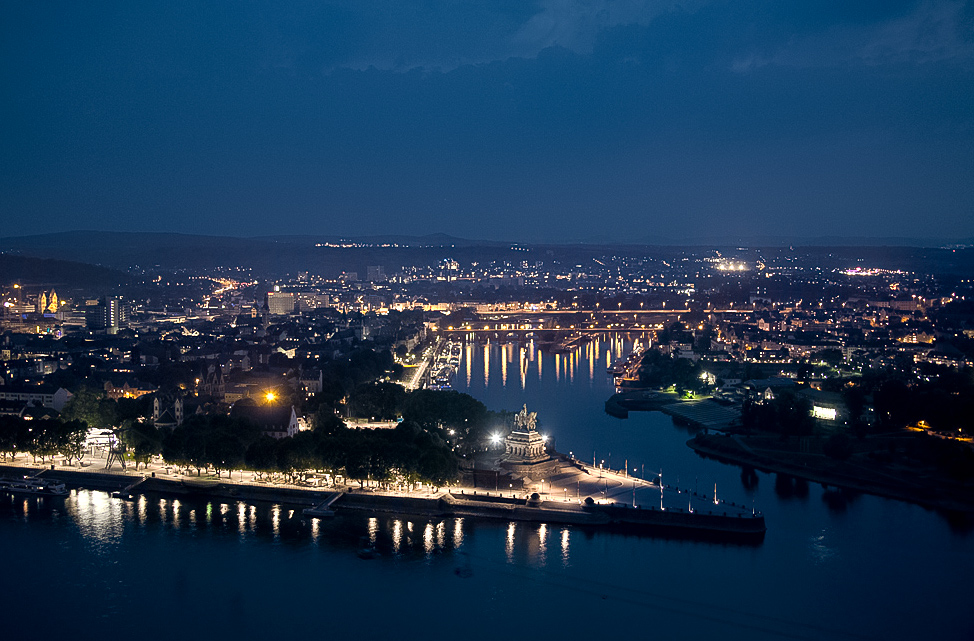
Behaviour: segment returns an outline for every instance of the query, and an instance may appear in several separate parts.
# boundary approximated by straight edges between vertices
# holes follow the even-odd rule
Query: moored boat
[[[13,494],[48,496],[63,496],[69,494],[64,483],[57,480],[32,477],[25,477],[27,478],[11,480],[7,479],[0,480],[0,490]]]

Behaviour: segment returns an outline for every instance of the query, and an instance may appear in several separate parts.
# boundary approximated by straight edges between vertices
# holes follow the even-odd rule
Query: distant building
[[[153,400],[153,423],[155,427],[173,429],[183,423],[187,415],[203,415],[203,406],[196,402],[187,402],[181,396],[169,401],[157,395]]]
[[[209,365],[201,374],[198,380],[198,391],[201,396],[211,396],[223,400],[226,390],[226,386],[223,372],[223,368],[219,365]]]
[[[114,400],[122,398],[137,398],[146,394],[153,393],[158,389],[155,386],[144,384],[136,380],[130,381],[124,381],[120,386],[109,380],[104,383],[103,387],[107,397]]]
[[[385,282],[387,279],[386,275],[384,271],[384,266],[378,265],[373,266],[367,266],[367,279],[371,282]]]
[[[284,292],[268,292],[266,301],[268,312],[272,315],[289,315],[295,312],[296,299],[294,293]]]
[[[105,300],[105,310],[106,318],[105,323],[108,334],[116,334],[118,330],[127,327],[128,311],[121,298],[116,297],[112,297]]]
[[[0,401],[14,401],[32,404],[39,404],[43,406],[52,408],[60,412],[68,401],[72,398],[73,394],[62,387],[55,387],[51,385],[0,385]]]
[[[97,300],[89,300],[85,301],[84,313],[87,329],[94,331],[106,330],[108,334],[114,334],[127,326],[128,316],[128,307],[120,297],[105,297]]]
[[[230,417],[252,421],[259,426],[263,434],[279,439],[295,435],[299,430],[299,421],[294,407],[290,406],[269,404],[259,405],[251,401],[235,402],[230,412]]]

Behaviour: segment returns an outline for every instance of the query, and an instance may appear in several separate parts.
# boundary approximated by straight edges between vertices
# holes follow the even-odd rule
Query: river
[[[626,421],[605,415],[602,402],[613,392],[605,364],[630,350],[635,336],[618,335],[565,355],[548,354],[530,344],[468,343],[454,386],[496,409],[518,410],[525,402],[560,450],[646,476],[662,471],[664,481],[710,493],[715,483],[720,497],[764,511],[769,532],[759,546],[632,536],[567,527],[471,520],[344,516],[329,521],[305,520],[293,506],[143,498],[128,503],[101,492],[80,490],[62,499],[0,497],[0,569],[5,587],[4,639],[58,635],[82,639],[129,635],[145,639],[256,637],[274,635],[372,639],[450,637],[468,639],[613,637],[675,639],[974,639],[968,589],[974,573],[974,535],[937,512],[888,499],[837,492],[759,472],[749,476],[736,467],[701,458],[684,445],[690,434],[659,413],[632,413]],[[364,561],[355,552],[373,542],[381,555]]]

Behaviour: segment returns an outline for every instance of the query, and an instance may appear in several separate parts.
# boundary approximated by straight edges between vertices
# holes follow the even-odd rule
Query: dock
[[[335,512],[331,508],[335,502],[344,496],[344,492],[335,492],[320,503],[313,507],[304,509],[302,513],[306,516],[318,518],[326,518],[334,516]]]

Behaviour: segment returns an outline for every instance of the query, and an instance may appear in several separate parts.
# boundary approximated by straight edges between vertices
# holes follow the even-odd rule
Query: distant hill
[[[113,269],[78,262],[53,259],[44,259],[18,255],[0,254],[0,285],[10,285],[15,283],[25,286],[58,287],[73,289],[102,288],[110,288],[127,283],[131,280],[127,274]]]
[[[18,237],[0,238],[0,251],[32,256],[84,262],[125,270],[140,268],[149,271],[187,269],[192,271],[241,266],[252,268],[257,274],[274,276],[308,270],[328,276],[336,276],[344,272],[358,272],[364,277],[368,265],[382,265],[390,272],[406,265],[429,265],[449,257],[464,260],[524,259],[523,255],[506,243],[471,241],[440,235],[422,237],[382,236],[363,238],[304,236],[275,236],[248,238],[159,233],[77,231]],[[361,245],[356,247],[324,246],[349,243]]]
[[[564,265],[590,266],[592,260],[607,255],[669,259],[713,249],[750,260],[794,253],[827,270],[863,266],[964,277],[974,276],[974,247],[927,247],[863,243],[855,247],[845,244],[797,245],[728,243],[671,245],[661,240],[654,243],[612,244],[553,244],[515,243],[462,239],[442,234],[423,236],[380,235],[368,237],[306,236],[224,237],[169,233],[76,231],[30,236],[0,238],[0,253],[90,264],[116,270],[174,271],[183,269],[195,272],[220,268],[247,267],[259,278],[277,278],[303,270],[333,278],[344,272],[357,272],[363,279],[368,265],[382,265],[389,274],[405,266],[429,266],[449,257],[466,264],[473,262],[507,261],[512,264],[557,261]],[[56,278],[71,277],[70,268]]]

